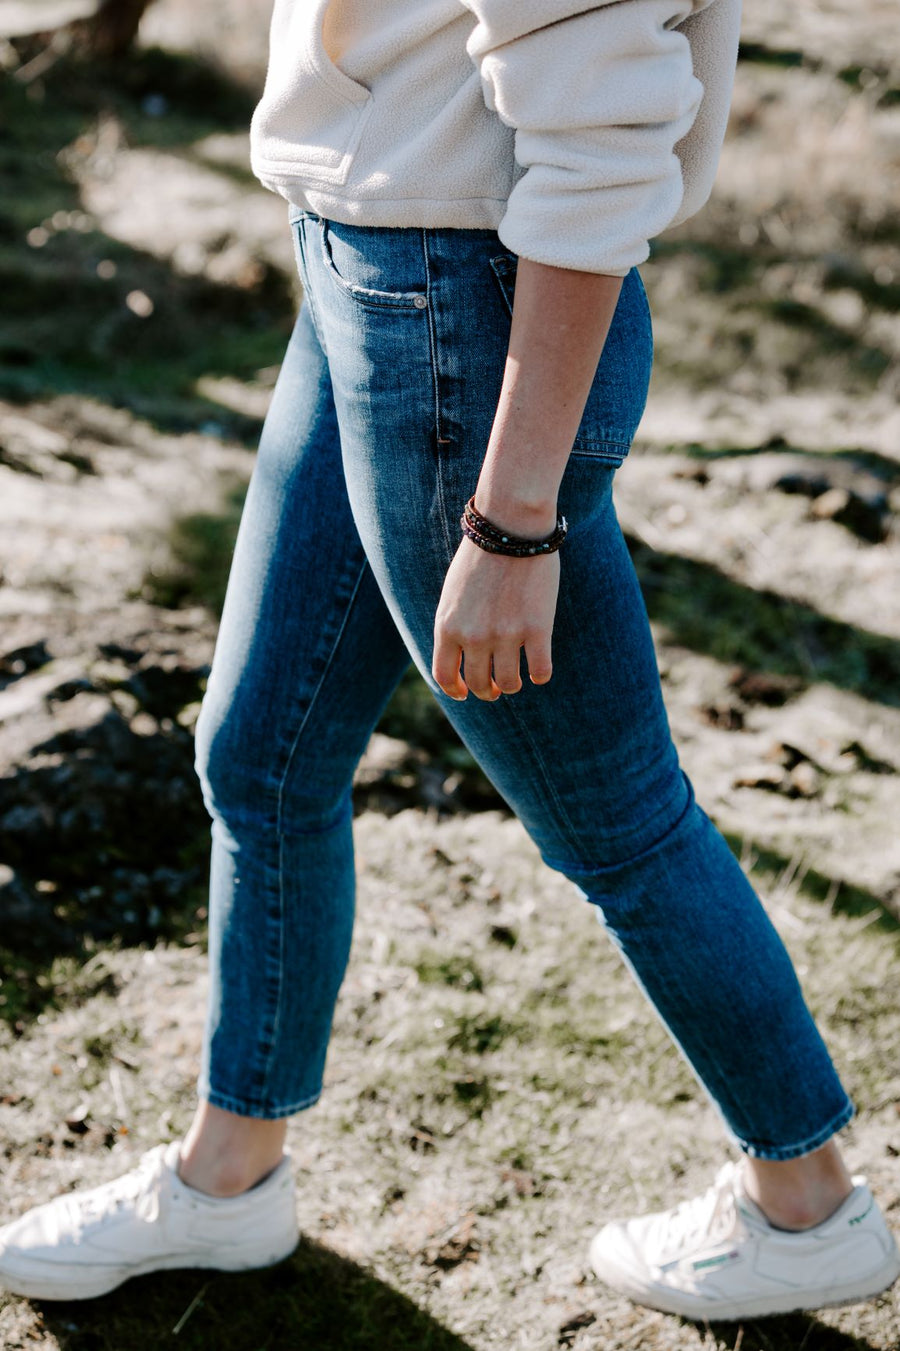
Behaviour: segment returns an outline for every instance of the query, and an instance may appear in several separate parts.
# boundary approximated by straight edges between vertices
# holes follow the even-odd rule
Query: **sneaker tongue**
[[[177,1170],[180,1157],[180,1140],[173,1140],[167,1145],[163,1153],[163,1159],[165,1166],[177,1175]]]
[[[162,1161],[165,1172],[168,1174],[170,1187],[179,1190],[189,1190],[178,1174],[178,1168],[180,1160],[180,1140],[175,1140],[167,1144],[162,1154]]]

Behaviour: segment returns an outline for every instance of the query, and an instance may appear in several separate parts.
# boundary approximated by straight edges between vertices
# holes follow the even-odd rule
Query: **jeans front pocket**
[[[594,457],[612,465],[621,464],[627,454],[644,411],[652,368],[653,352],[652,328],[647,297],[637,268],[633,267],[623,280],[621,291],[573,445],[572,454]],[[508,312],[512,317],[518,261],[516,254],[504,253],[490,258],[490,265]]]
[[[320,218],[318,230],[322,262],[327,275],[345,295],[363,308],[422,311],[428,307],[427,289],[422,278],[417,276],[401,289],[383,289],[367,284],[372,281],[396,276],[395,268],[409,267],[407,260],[409,249],[391,250],[389,236],[392,232],[389,228],[348,226]],[[365,243],[376,243],[376,249],[364,249]]]

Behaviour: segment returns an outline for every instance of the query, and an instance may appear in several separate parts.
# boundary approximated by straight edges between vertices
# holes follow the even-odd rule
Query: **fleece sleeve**
[[[689,39],[676,25],[719,0],[610,0],[589,5],[588,0],[461,0],[477,19],[466,46],[479,71],[486,105],[515,130],[515,158],[522,171],[513,187],[498,232],[503,243],[516,254],[552,265],[622,276],[649,255],[649,240],[666,228],[683,208],[682,166],[674,146],[689,133],[705,93],[694,71]]]

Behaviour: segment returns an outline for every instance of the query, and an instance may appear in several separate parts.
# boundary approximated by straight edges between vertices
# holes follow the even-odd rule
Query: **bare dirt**
[[[208,669],[231,540],[260,425],[298,297],[283,206],[247,173],[246,117],[264,65],[266,7],[157,0],[131,65],[91,81],[63,66],[15,88],[15,49],[5,49],[12,148],[4,164],[0,265],[10,309],[0,321],[0,848],[0,1138],[5,1213],[115,1173],[190,1121],[206,980],[204,940],[207,823],[191,768],[191,734]],[[738,849],[786,941],[858,1111],[846,1149],[900,1229],[900,832],[900,600],[896,511],[900,496],[900,68],[893,3],[799,3],[790,10],[758,0],[747,8],[733,113],[714,198],[698,218],[659,240],[643,272],[654,316],[656,361],[648,411],[617,485],[617,503],[647,597],[674,735],[702,801]],[[389,713],[359,774],[359,922],[320,1106],[290,1123],[305,1244],[282,1269],[237,1280],[188,1272],[145,1279],[90,1305],[47,1305],[0,1297],[3,1348],[389,1348],[800,1351],[887,1351],[900,1345],[897,1295],[851,1309],[710,1329],[640,1310],[603,1292],[585,1266],[589,1234],[608,1216],[665,1203],[705,1185],[724,1154],[717,1118],[569,883],[543,868],[527,838],[410,685]]]

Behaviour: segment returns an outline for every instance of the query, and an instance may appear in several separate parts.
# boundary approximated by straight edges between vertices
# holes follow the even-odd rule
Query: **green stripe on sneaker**
[[[693,1270],[698,1270],[720,1265],[738,1256],[737,1252],[733,1250],[725,1254],[715,1257],[693,1262]]]

